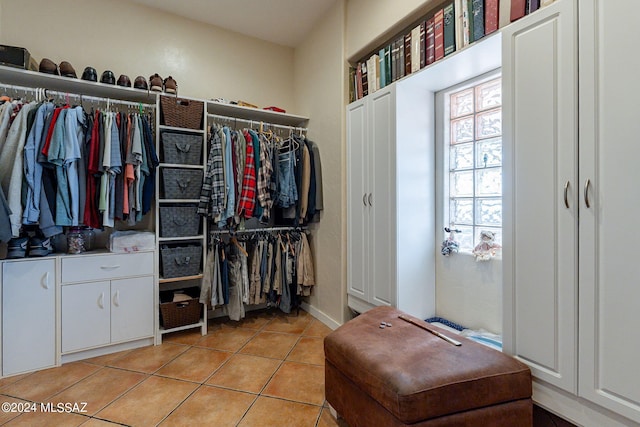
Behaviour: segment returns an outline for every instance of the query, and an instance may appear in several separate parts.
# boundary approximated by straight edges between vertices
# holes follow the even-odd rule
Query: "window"
[[[444,117],[445,121],[444,144],[444,157],[446,162],[448,157],[448,186],[445,179],[445,204],[448,199],[448,206],[444,206],[445,211],[444,224],[461,231],[456,237],[459,242],[461,252],[471,252],[479,240],[480,231],[487,230],[495,233],[497,243],[502,243],[502,141],[501,78],[494,79],[446,93],[444,97]],[[445,175],[447,170],[445,162]]]

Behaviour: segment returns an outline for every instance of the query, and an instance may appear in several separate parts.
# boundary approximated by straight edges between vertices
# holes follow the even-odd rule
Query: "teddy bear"
[[[498,251],[502,246],[495,242],[495,235],[493,232],[485,230],[480,231],[480,242],[476,246],[473,251],[473,255],[475,255],[477,261],[487,261],[494,257]]]

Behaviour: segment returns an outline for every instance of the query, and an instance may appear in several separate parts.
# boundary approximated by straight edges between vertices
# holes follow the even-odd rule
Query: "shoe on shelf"
[[[120,75],[117,81],[117,85],[120,86],[127,87],[131,87],[132,85],[129,77],[125,75]]]
[[[95,82],[97,82],[97,72],[94,67],[90,67],[89,66],[84,69],[81,79],[84,80]]]
[[[177,82],[171,77],[173,76],[170,76],[165,79],[163,83],[164,87],[164,92],[172,94],[177,94]]]
[[[115,85],[115,76],[113,72],[109,70],[107,70],[102,73],[100,81],[102,83],[113,85]]]
[[[34,236],[29,239],[29,256],[32,257],[32,256],[39,257],[46,256],[52,253],[53,249],[50,238],[42,237],[38,236]]]
[[[40,63],[39,66],[39,72],[56,75],[59,75],[59,72],[57,64],[47,58],[43,58]]]
[[[8,243],[7,250],[7,258],[10,259],[22,258],[26,257],[29,238],[27,237],[19,237],[11,239]]]
[[[66,77],[73,78],[77,78],[76,72],[72,65],[68,62],[66,61],[62,61],[59,66],[60,75]]]
[[[156,72],[154,75],[150,76],[149,80],[150,90],[153,91],[162,92],[163,88],[163,79]]]
[[[137,76],[134,82],[134,88],[138,89],[147,90],[148,90],[148,87],[146,79],[142,76]]]

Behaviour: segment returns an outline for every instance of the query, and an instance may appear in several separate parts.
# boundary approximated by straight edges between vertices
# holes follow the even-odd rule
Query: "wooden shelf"
[[[219,103],[211,101],[207,101],[207,113],[210,114],[225,116],[231,119],[235,118],[249,120],[259,122],[263,122],[288,126],[305,126],[310,119],[307,117],[256,108],[246,107],[230,104]]]
[[[164,125],[159,125],[159,128],[161,131],[166,130],[178,132],[188,133],[195,134],[204,134],[204,130],[200,129],[192,129],[188,128],[176,127]]]
[[[88,81],[77,78],[77,79],[37,72],[5,66],[0,66],[0,81],[5,84],[35,88],[45,88],[50,90],[72,94],[79,94],[104,98],[149,104],[156,104],[158,93],[131,88]]]
[[[199,275],[188,276],[184,276],[173,278],[167,278],[167,279],[160,277],[159,282],[160,283],[167,283],[183,281],[192,280],[202,279],[203,278],[203,274],[197,274]]]

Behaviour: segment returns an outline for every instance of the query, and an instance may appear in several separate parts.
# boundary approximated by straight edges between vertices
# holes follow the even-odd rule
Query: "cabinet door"
[[[7,375],[54,366],[56,361],[55,320],[55,260],[51,259],[18,262],[5,262],[3,266],[2,303],[2,375]]]
[[[576,392],[577,292],[577,164],[577,47],[576,6],[572,0],[561,0],[503,29],[503,87],[504,201],[504,349],[531,366],[534,376],[570,392]]]
[[[638,271],[637,245],[640,240],[640,228],[636,226],[640,213],[640,197],[638,193],[640,148],[638,141],[640,133],[637,99],[640,93],[640,81],[637,74],[640,64],[638,50],[640,35],[631,29],[637,27],[637,0],[588,0],[580,3],[580,198],[581,202],[580,225],[580,293],[579,392],[581,396],[640,423],[640,373],[635,367],[640,359],[640,341],[637,330],[640,320],[640,275]]]
[[[372,275],[370,279],[372,285],[370,302],[376,305],[396,305],[395,246],[396,238],[396,223],[395,212],[396,208],[395,189],[395,137],[396,133],[395,124],[395,85],[374,93],[371,97],[370,141],[372,155],[370,164],[372,181],[371,215],[370,238],[371,256],[370,270]]]
[[[110,340],[110,285],[108,281],[96,282],[62,286],[61,304],[62,308],[62,328],[62,353],[108,344]]]
[[[136,278],[116,280],[111,282],[111,343],[140,338],[153,336],[154,304],[154,293],[153,278],[149,276]]]
[[[369,218],[370,208],[368,204],[369,189],[370,185],[369,167],[368,108],[365,98],[349,105],[347,112],[347,157],[348,165],[347,174],[348,246],[348,293],[365,301],[369,299],[369,286],[368,263],[370,247],[368,243],[370,222]]]

